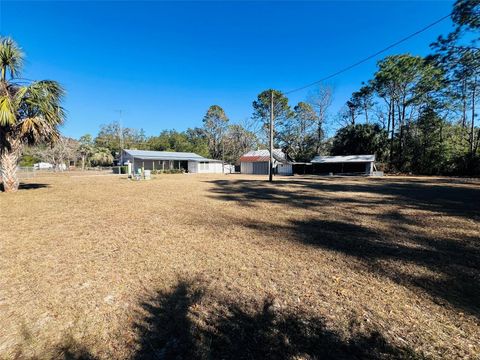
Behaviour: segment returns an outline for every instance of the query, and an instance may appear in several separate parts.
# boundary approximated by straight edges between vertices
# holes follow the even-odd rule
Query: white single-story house
[[[154,170],[163,170],[161,171],[177,169],[192,173],[222,173],[225,168],[231,169],[227,166],[222,166],[222,161],[218,160],[208,159],[194,153],[184,152],[156,151],[136,150],[127,150],[122,150],[121,159],[121,163],[125,165],[127,164],[131,164],[131,168],[134,173],[138,173],[139,169],[156,171]]]
[[[373,175],[375,166],[375,155],[358,155],[336,156],[324,156],[316,155],[311,161],[313,168],[313,174],[358,174]]]
[[[253,150],[240,157],[240,172],[243,174],[260,174],[269,175],[269,168],[270,154],[269,150]],[[293,173],[291,160],[290,162],[287,156],[279,149],[274,149],[273,154],[273,166],[275,174],[282,175],[292,175]]]

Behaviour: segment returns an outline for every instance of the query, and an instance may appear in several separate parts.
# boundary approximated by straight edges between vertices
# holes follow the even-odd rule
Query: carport
[[[344,156],[316,156],[311,162],[313,166],[313,174],[317,174],[326,175],[330,174],[345,175],[373,175],[375,158],[375,155],[348,155]]]

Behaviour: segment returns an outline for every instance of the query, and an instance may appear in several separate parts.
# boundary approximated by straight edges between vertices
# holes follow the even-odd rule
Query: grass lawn
[[[213,359],[230,358],[253,359],[301,359],[480,358],[480,181],[444,178],[314,178],[284,177],[269,185],[262,177],[238,175],[160,175],[150,181],[135,182],[116,176],[86,176],[75,174],[43,175],[27,180],[17,194],[0,194],[0,358],[139,359]]]

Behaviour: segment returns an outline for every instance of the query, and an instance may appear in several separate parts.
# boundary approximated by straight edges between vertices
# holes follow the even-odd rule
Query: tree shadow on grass
[[[233,223],[268,234],[279,233],[285,234],[291,240],[341,253],[356,259],[362,264],[362,268],[389,278],[404,286],[425,291],[439,304],[449,304],[480,317],[480,235],[475,235],[480,213],[480,189],[465,185],[462,181],[438,179],[433,185],[426,180],[407,181],[401,180],[379,179],[351,181],[344,184],[338,179],[331,180],[293,179],[279,181],[273,185],[261,180],[236,180],[213,181],[212,197],[235,202],[241,205],[256,206],[257,201],[278,204],[327,212],[330,208],[338,206],[346,210],[337,212],[335,220],[316,218],[292,220],[284,225],[252,220],[232,219]],[[470,235],[455,231],[453,235],[431,235],[425,230],[420,218],[405,215],[394,210],[363,213],[365,221],[373,223],[373,227],[361,226],[355,217],[364,210],[387,205],[392,205],[399,209],[422,210],[467,219]],[[371,194],[376,196],[344,196],[350,192]],[[426,268],[429,275],[414,273],[419,266]],[[336,192],[341,192],[337,198],[331,194]]]
[[[296,240],[303,243],[342,253],[357,259],[363,264],[365,269],[389,278],[402,285],[411,288],[424,290],[438,303],[443,304],[448,303],[480,318],[480,274],[478,264],[480,264],[480,252],[478,248],[470,246],[467,242],[462,242],[446,238],[434,239],[423,236],[417,236],[407,243],[393,241],[387,234],[373,231],[357,225],[339,221],[323,221],[314,219],[303,221],[292,221],[291,227],[284,229],[291,232]],[[437,276],[426,276],[417,274],[408,268],[411,265],[421,266],[433,272]],[[407,266],[407,272],[401,269],[400,265]]]
[[[342,360],[353,359],[426,359],[422,355],[405,346],[398,346],[388,342],[382,334],[373,328],[367,329],[359,324],[357,319],[352,320],[350,327],[344,336],[327,327],[323,318],[313,316],[303,313],[293,314],[277,304],[274,298],[267,298],[239,303],[239,299],[228,299],[208,289],[201,281],[179,281],[170,292],[159,292],[141,304],[143,318],[134,325],[138,338],[137,349],[130,358],[138,360],[229,359],[338,359]],[[62,342],[45,350],[41,353],[31,354],[18,350],[14,356],[15,359],[38,359],[93,360],[97,359],[88,349],[67,335]]]
[[[327,328],[322,318],[299,314],[292,315],[276,306],[274,299],[265,299],[260,303],[250,303],[242,306],[209,293],[190,282],[179,282],[171,292],[159,294],[142,305],[147,314],[137,328],[140,338],[140,349],[134,358],[143,359],[290,359],[294,358],[317,359],[418,359],[423,357],[410,349],[389,344],[378,331],[352,331],[351,337],[345,338]]]
[[[476,219],[480,219],[480,182],[478,187],[471,186],[463,180],[453,179],[444,180],[440,179],[425,180],[417,179],[408,179],[402,180],[353,178],[345,179],[346,183],[342,183],[342,179],[334,178],[309,178],[300,179],[284,179],[271,183],[261,179],[249,180],[240,179],[207,181],[215,186],[211,190],[215,197],[230,201],[234,201],[243,206],[255,206],[257,201],[267,201],[272,203],[285,204],[297,207],[304,208],[340,203],[361,204],[374,206],[391,204],[403,206],[407,208],[437,212],[442,214]],[[326,192],[363,193],[376,196],[360,197],[324,197]]]
[[[27,347],[27,349],[21,346],[17,347],[13,355],[13,359],[45,360],[50,359],[61,360],[97,360],[98,358],[91,353],[88,348],[75,340],[69,335],[65,335],[60,343],[44,348],[41,352],[36,352],[32,353],[28,351],[29,338],[30,334],[25,333],[26,338],[23,345]]]

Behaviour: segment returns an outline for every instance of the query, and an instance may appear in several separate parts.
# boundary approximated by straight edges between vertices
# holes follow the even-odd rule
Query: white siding
[[[188,166],[188,168],[189,172],[194,173],[222,173],[222,163],[218,162],[201,162],[203,161],[197,162],[189,161]]]
[[[198,171],[198,163],[193,161],[189,161],[188,164],[188,169],[189,173],[197,173]]]
[[[201,173],[222,173],[223,167],[222,168],[222,163],[214,162],[206,162],[202,164],[202,162],[200,162],[199,171]]]
[[[235,167],[234,165],[226,164],[224,167],[224,172],[227,174],[236,172],[235,171]]]
[[[253,163],[251,162],[241,162],[241,173],[244,174],[253,174]]]
[[[293,174],[292,165],[290,164],[285,164],[279,163],[277,166],[277,171],[278,175],[291,175]]]

